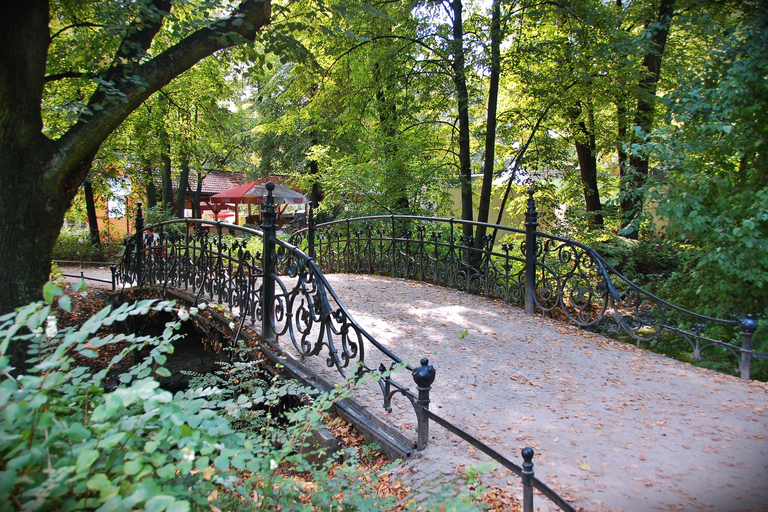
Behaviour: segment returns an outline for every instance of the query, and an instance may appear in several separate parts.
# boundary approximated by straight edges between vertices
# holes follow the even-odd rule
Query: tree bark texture
[[[168,213],[173,211],[173,195],[172,172],[172,165],[170,153],[170,146],[168,146],[168,150],[161,155],[162,169],[162,186],[161,184],[162,192],[162,203],[164,212]]]
[[[637,105],[634,118],[634,125],[639,127],[644,134],[649,134],[653,128],[655,103],[657,87],[660,76],[662,59],[674,11],[675,0],[661,0],[657,17],[645,26],[647,30],[651,31],[650,41],[651,45],[643,60],[643,66],[646,72],[639,84]],[[637,238],[638,230],[635,224],[643,205],[643,190],[649,174],[649,161],[647,157],[631,155],[622,186],[620,208],[623,215],[626,235],[630,238]]]
[[[98,88],[88,103],[99,104],[101,109],[78,121],[58,139],[50,139],[43,132],[41,108],[49,43],[49,5],[47,0],[27,0],[0,3],[0,302],[1,314],[41,297],[42,287],[49,277],[53,248],[61,227],[65,213],[86,177],[93,157],[107,137],[139,106],[154,93],[203,58],[232,43],[232,38],[222,39],[223,34],[235,33],[252,40],[258,30],[270,21],[271,2],[243,1],[231,17],[215,25],[197,30],[153,58],[131,66],[130,72],[140,80],[123,80],[112,66],[102,74],[102,78],[112,78],[113,85],[124,95],[125,101],[120,103],[103,100],[104,93]],[[132,48],[148,47],[154,34],[137,28],[127,38],[126,44]]]
[[[461,216],[462,220],[472,221],[474,216],[473,210],[470,141],[468,95],[465,70],[465,58],[463,28],[463,6],[461,0],[452,0],[450,5],[453,12],[453,56],[452,67],[454,84],[457,96],[459,139],[459,157],[460,171],[459,175],[462,207]],[[463,235],[468,238],[473,235],[472,226],[464,224],[463,229]]]
[[[620,180],[623,183],[628,175],[627,169],[628,161],[628,155],[624,148],[624,144],[629,142],[627,137],[628,133],[628,115],[626,106],[626,102],[624,98],[620,98],[617,103],[617,132],[618,140],[617,155]]]
[[[571,110],[570,115],[578,130],[574,143],[578,159],[583,193],[585,201],[585,209],[587,213],[590,229],[602,229],[604,224],[597,178],[597,152],[596,147],[593,108],[592,104],[588,101],[586,107],[586,121],[584,117],[584,105],[580,102]]]
[[[494,0],[492,7],[491,36],[490,81],[489,86],[484,163],[483,178],[480,198],[478,205],[478,222],[487,223],[489,219],[494,171],[497,118],[497,107],[501,64],[500,51],[500,17],[500,8],[501,0]],[[477,226],[475,236],[474,247],[479,249],[483,247],[486,230],[486,226]]]
[[[311,183],[310,200],[312,208],[317,208],[321,198],[321,192],[317,177],[319,172],[318,161],[313,159],[308,161],[308,172],[312,179]],[[310,136],[310,141],[312,147],[318,144],[318,139],[317,132],[313,130]]]
[[[153,167],[149,161],[145,161],[143,164],[144,177],[145,181],[146,199],[146,207],[153,208],[157,206],[157,189],[154,177]]]
[[[597,163],[594,146],[576,141],[575,146],[579,162],[580,170],[580,174],[585,201],[585,208],[588,215],[588,221],[591,229],[603,229],[603,224],[602,207],[599,192],[597,178]]]
[[[190,169],[189,168],[189,162],[187,156],[182,155],[180,165],[181,171],[178,178],[178,187],[176,193],[176,212],[175,214],[177,218],[184,218],[185,214],[186,193],[188,186]]]
[[[83,185],[83,189],[86,205],[87,218],[89,225],[90,241],[92,246],[100,246],[100,235],[97,216],[95,206],[95,200],[93,194],[93,188],[90,179],[86,179]]]

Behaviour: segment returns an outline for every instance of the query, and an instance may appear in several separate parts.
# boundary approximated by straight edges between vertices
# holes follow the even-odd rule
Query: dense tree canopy
[[[702,2],[695,0],[463,2],[459,0],[359,3],[353,0],[281,3],[145,0],[131,2],[36,0],[2,7],[0,139],[4,156],[0,170],[0,223],[1,311],[33,298],[47,275],[48,258],[64,212],[91,169],[123,168],[149,199],[171,199],[170,180],[187,169],[225,168],[260,175],[288,175],[314,193],[325,192],[319,209],[333,215],[394,212],[439,214],[492,221],[515,214],[514,183],[537,182],[539,200],[559,216],[542,216],[542,224],[573,236],[584,230],[609,230],[631,236],[658,233],[694,249],[688,269],[722,284],[749,291],[748,308],[765,307],[766,164],[765,157],[765,2]],[[506,194],[501,211],[491,208],[491,194]],[[495,188],[502,173],[518,177]],[[485,232],[465,232],[479,240]],[[159,194],[149,189],[163,181]]]

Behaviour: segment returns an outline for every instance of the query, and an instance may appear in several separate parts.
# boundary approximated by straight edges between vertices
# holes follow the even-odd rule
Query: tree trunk
[[[92,186],[90,178],[85,180],[83,187],[86,205],[86,209],[89,226],[89,229],[91,245],[95,247],[100,247],[100,235],[97,216],[96,212]]]
[[[463,27],[462,14],[463,6],[461,0],[452,0],[450,5],[453,12],[453,60],[452,65],[454,85],[456,89],[458,107],[459,143],[459,157],[460,171],[459,176],[462,208],[461,215],[462,220],[472,221],[474,216],[473,209],[469,120],[468,97],[465,70],[465,53],[463,45]],[[463,235],[468,238],[473,235],[472,225],[463,225]]]
[[[176,202],[176,217],[184,219],[185,215],[186,192],[188,187],[189,169],[189,162],[187,156],[182,156],[180,164],[181,171],[179,175]]]
[[[0,314],[10,312],[16,307],[42,298],[42,286],[49,278],[52,253],[69,202],[59,189],[52,190],[56,180],[41,170],[51,171],[48,162],[56,151],[55,144],[42,134],[42,120],[40,112],[49,38],[48,25],[48,2],[44,0],[31,0],[22,2],[0,2],[0,116],[0,220]],[[13,364],[18,364],[23,353],[22,347],[10,347]]]
[[[492,6],[491,41],[490,79],[486,127],[486,132],[484,166],[482,186],[478,207],[478,222],[488,223],[491,201],[492,183],[494,175],[496,128],[497,124],[497,108],[500,73],[500,8],[501,0],[494,0]],[[475,237],[474,246],[479,249],[483,247],[486,230],[486,226],[477,226]]]
[[[597,162],[594,147],[591,143],[586,145],[576,140],[575,144],[580,168],[580,173],[585,201],[585,206],[588,217],[588,221],[590,229],[602,229],[604,224],[597,180]]]
[[[624,149],[624,144],[630,142],[627,138],[628,130],[628,116],[625,99],[620,97],[617,103],[617,130],[618,140],[617,155],[619,171],[620,183],[626,182],[628,175],[627,169],[628,161],[628,157],[627,153]]]
[[[153,208],[157,206],[157,189],[155,181],[151,162],[145,161],[143,165],[146,195],[146,206],[149,208]]]
[[[190,198],[192,214],[192,218],[198,219],[202,219],[202,209],[200,204],[201,202],[203,176],[198,170],[196,188],[193,192],[188,182],[187,191]]]
[[[195,214],[195,218],[202,219],[202,209],[200,204],[202,195],[202,178],[198,175],[197,185],[192,203]]]
[[[637,107],[635,112],[634,125],[640,127],[643,134],[648,134],[653,130],[654,112],[657,86],[659,79],[662,59],[674,11],[674,0],[661,0],[656,20],[646,23],[646,30],[651,33],[650,41],[651,46],[644,58],[643,66],[647,72],[639,83]],[[638,229],[637,222],[643,206],[643,189],[649,174],[649,162],[648,157],[630,156],[626,175],[622,185],[621,202],[620,206],[623,216],[625,236],[636,239],[638,235]]]
[[[585,202],[585,209],[587,213],[589,229],[602,229],[604,224],[602,210],[597,179],[597,161],[593,105],[591,101],[587,99],[587,120],[584,119],[584,105],[579,101],[569,112],[573,123],[578,129],[574,142],[579,164],[580,175]]]
[[[311,177],[311,183],[310,200],[312,208],[318,208],[321,194],[317,178],[319,172],[317,160],[311,159],[308,163],[308,172]],[[316,146],[318,143],[317,131],[312,131],[310,135],[310,140],[311,146]]]
[[[162,167],[162,196],[163,212],[166,214],[170,214],[173,210],[173,197],[172,174],[172,169],[170,153],[170,147],[168,147],[168,151],[161,155]]]
[[[628,134],[628,117],[627,100],[623,92],[619,92],[616,103],[617,109],[617,134],[618,138],[617,151],[617,155],[620,183],[625,183],[628,178],[629,173],[627,172],[628,156],[624,148],[624,144],[629,143]],[[616,0],[616,6],[620,11],[623,7],[623,0]],[[620,210],[623,212],[624,207],[620,205]],[[621,30],[620,26],[617,30]]]

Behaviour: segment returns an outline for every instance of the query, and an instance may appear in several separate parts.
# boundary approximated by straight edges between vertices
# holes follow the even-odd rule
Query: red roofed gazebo
[[[234,207],[235,212],[237,212],[237,206],[241,204],[246,204],[250,205],[255,204],[262,205],[266,203],[267,193],[266,186],[266,181],[251,181],[239,186],[231,188],[227,190],[211,196],[209,200],[215,205],[230,205]],[[273,196],[278,216],[278,224],[280,224],[280,218],[287,205],[307,205],[309,201],[304,194],[279,185],[275,185]]]

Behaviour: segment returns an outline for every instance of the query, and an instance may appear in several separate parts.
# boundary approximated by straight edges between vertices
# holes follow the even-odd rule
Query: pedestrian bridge
[[[198,229],[191,235],[185,220],[156,225],[159,238],[142,241],[143,219],[137,218],[137,231],[116,274],[123,283],[181,297],[192,305],[202,301],[222,304],[235,321],[228,336],[235,340],[253,330],[267,353],[286,357],[295,374],[326,384],[354,382],[355,415],[397,427],[384,442],[406,455],[418,452],[423,456],[405,463],[401,477],[422,490],[463,467],[493,459],[498,468],[485,478],[501,486],[518,486],[527,510],[532,510],[533,488],[546,496],[544,502],[563,510],[644,510],[661,509],[744,510],[764,505],[768,455],[765,436],[768,402],[765,385],[748,381],[752,357],[766,357],[750,350],[754,320],[717,320],[687,312],[657,299],[622,278],[592,250],[578,243],[536,232],[535,208],[531,197],[525,231],[487,225],[487,235],[479,244],[463,233],[461,220],[388,216],[309,226],[289,243],[277,237],[268,206],[262,230],[191,221]],[[745,380],[704,371],[595,334],[601,332],[621,333],[640,343],[667,343],[671,336],[683,337],[697,358],[705,349],[732,353]],[[739,344],[723,341],[722,331],[742,336]],[[239,230],[233,237],[222,233],[223,227]]]

